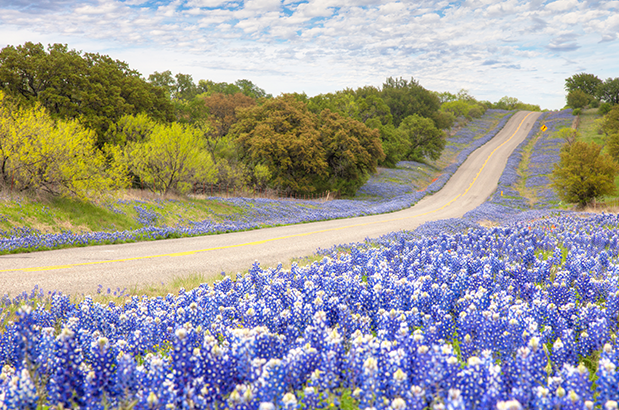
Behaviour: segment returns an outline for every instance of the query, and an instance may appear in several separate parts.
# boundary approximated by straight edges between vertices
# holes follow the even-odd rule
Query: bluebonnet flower
[[[27,369],[23,368],[14,372],[3,369],[0,375],[0,383],[3,387],[3,391],[0,395],[0,402],[6,409],[36,409],[39,397],[34,384]]]
[[[117,366],[116,357],[111,347],[108,339],[104,337],[100,337],[92,343],[89,354],[91,369],[86,375],[86,384],[87,388],[86,393],[90,407],[96,408],[99,407],[91,404],[93,403],[99,403],[103,400],[110,400],[116,397],[119,393],[115,382],[115,371]]]
[[[65,327],[57,337],[55,341],[55,353],[52,359],[52,366],[53,370],[49,382],[49,399],[52,404],[59,405],[69,408],[75,405],[83,405],[85,398],[84,382],[85,376],[81,365],[83,362],[83,356],[81,350],[78,346],[77,339],[73,330]]]

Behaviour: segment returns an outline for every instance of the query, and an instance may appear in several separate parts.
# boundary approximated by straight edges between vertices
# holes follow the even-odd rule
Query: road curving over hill
[[[196,237],[113,245],[96,246],[0,256],[0,295],[7,293],[13,296],[24,291],[30,292],[36,284],[45,291],[56,290],[71,294],[94,293],[100,284],[104,289],[129,288],[136,285],[167,282],[174,278],[194,273],[202,273],[206,277],[219,275],[222,271],[230,274],[247,270],[256,260],[263,266],[275,266],[279,262],[286,262],[295,257],[311,255],[319,248],[328,248],[334,245],[362,241],[368,237],[377,237],[393,231],[411,230],[428,221],[460,217],[483,203],[494,191],[510,154],[527,136],[541,112],[517,112],[493,139],[472,153],[440,191],[423,199],[413,207],[393,213],[285,226],[242,232]]]

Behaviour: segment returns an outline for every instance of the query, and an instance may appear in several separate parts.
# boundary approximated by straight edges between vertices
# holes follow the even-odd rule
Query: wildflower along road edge
[[[459,217],[481,205],[496,188],[498,180],[510,154],[526,137],[541,113],[531,112],[520,112],[515,114],[496,137],[472,153],[439,192],[425,198],[411,208],[388,214],[327,221],[210,236],[174,239],[161,241],[102,246],[0,256],[0,285],[3,290],[12,294],[29,291],[36,285],[44,289],[54,289],[71,293],[93,293],[100,284],[105,288],[128,287],[134,284],[167,281],[174,277],[196,272],[211,276],[223,272],[233,273],[247,269],[257,259],[265,266],[273,266],[294,257],[312,254],[317,249],[349,242],[357,242],[367,237],[375,237],[403,229],[411,230],[428,221]]]

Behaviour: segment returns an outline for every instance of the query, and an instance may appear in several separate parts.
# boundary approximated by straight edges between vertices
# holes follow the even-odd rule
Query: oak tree
[[[613,105],[619,104],[619,77],[615,78],[609,78],[600,85],[598,89],[598,95],[601,100],[609,103]]]
[[[343,116],[326,109],[320,113],[320,129],[321,141],[324,148],[326,162],[328,166],[327,175],[321,184],[320,190],[328,190],[337,191],[345,195],[353,195],[369,178],[370,174],[376,172],[377,163],[385,157],[382,148],[378,130],[374,130],[367,127],[362,123],[352,118]]]
[[[355,119],[324,108],[319,116],[310,111],[304,102],[294,95],[284,95],[267,101],[261,105],[239,110],[238,115],[239,120],[229,133],[235,137],[240,157],[251,170],[261,165],[269,177],[269,183],[272,187],[302,194],[325,190],[338,191],[346,195],[353,194],[367,179],[370,173],[375,171],[377,163],[383,156],[378,131],[369,128]]]
[[[435,160],[439,158],[446,143],[444,132],[436,128],[432,120],[415,114],[405,118],[398,128],[398,131],[403,139],[407,141],[407,150],[404,159],[413,160],[419,161],[425,158]]]
[[[382,87],[381,97],[390,109],[394,124],[397,128],[403,120],[408,116],[416,114],[423,117],[434,119],[437,115],[440,105],[440,101],[437,95],[427,90],[419,84],[419,82],[413,78],[409,81],[402,78],[397,78],[388,77]]]
[[[598,87],[602,84],[602,80],[601,80],[596,76],[592,74],[584,73],[578,73],[570,77],[565,80],[565,89],[568,93],[575,90],[580,90],[586,94],[590,96],[595,96],[598,91]]]
[[[589,104],[593,97],[580,89],[576,89],[569,92],[566,98],[568,106],[576,109],[579,108],[583,108]]]
[[[252,169],[260,165],[267,168],[270,178],[270,183],[272,187],[295,193],[313,193],[321,179],[325,178],[328,174],[324,148],[321,142],[321,136],[317,126],[317,117],[307,109],[306,105],[291,95],[283,95],[276,98],[268,100],[262,105],[239,110],[238,121],[230,132],[237,144],[240,159]]]

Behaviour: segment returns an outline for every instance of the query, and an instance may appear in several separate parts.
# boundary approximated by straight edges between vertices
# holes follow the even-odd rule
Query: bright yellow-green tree
[[[20,191],[43,191],[53,194],[76,196],[83,199],[126,186],[127,182],[126,173],[121,164],[109,163],[104,155],[95,147],[96,137],[94,132],[86,129],[76,121],[52,120],[46,110],[38,104],[31,107],[18,107],[0,90],[0,162],[1,182],[5,189],[12,189]]]
[[[585,206],[594,199],[616,193],[614,181],[619,169],[619,165],[608,155],[601,152],[602,147],[592,142],[575,141],[571,144],[565,144],[561,151],[559,164],[555,164],[552,177],[552,184],[560,198],[567,202]]]
[[[203,141],[198,135],[195,129],[176,123],[155,125],[150,134],[144,142],[129,142],[122,154],[124,161],[135,175],[139,177],[151,191],[166,194],[170,192],[186,193],[190,191],[194,183],[211,183],[216,182],[216,169],[212,159],[205,147]],[[115,150],[115,157],[119,158],[120,150]]]

